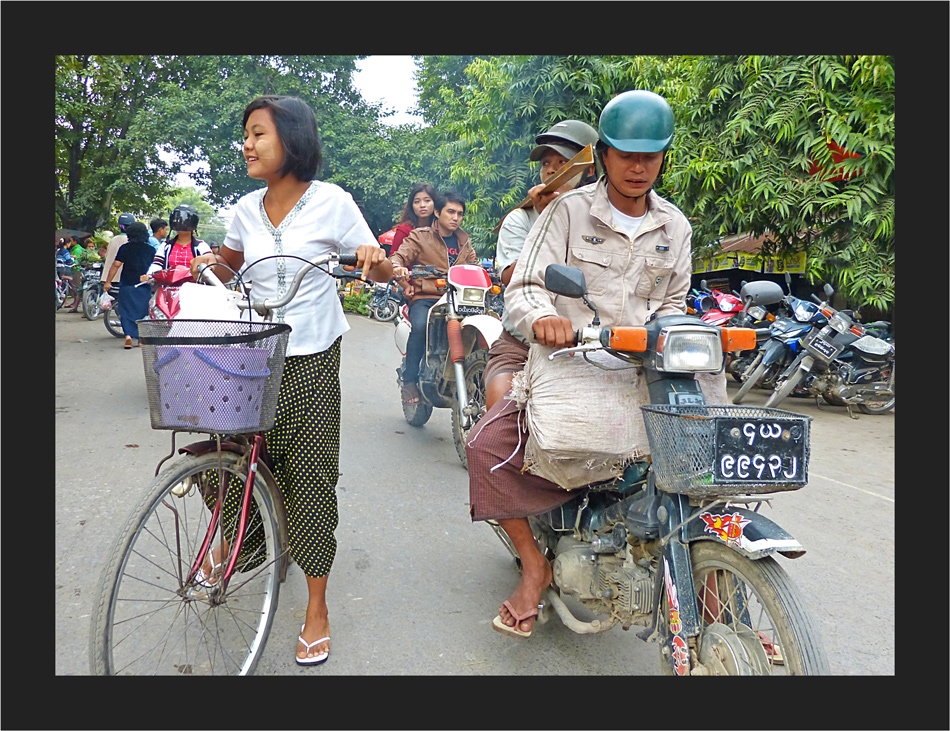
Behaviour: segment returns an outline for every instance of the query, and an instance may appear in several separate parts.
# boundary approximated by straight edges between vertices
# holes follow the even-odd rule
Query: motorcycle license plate
[[[836,357],[841,349],[833,342],[826,339],[823,334],[819,332],[817,336],[816,335],[808,345],[821,355],[830,360]]]
[[[485,310],[484,307],[464,305],[459,305],[456,307],[458,315],[467,316],[479,314],[484,314]]]
[[[807,419],[754,417],[748,418],[716,417],[713,482],[719,484],[725,483],[774,484],[805,484],[807,480],[807,460],[809,431]]]

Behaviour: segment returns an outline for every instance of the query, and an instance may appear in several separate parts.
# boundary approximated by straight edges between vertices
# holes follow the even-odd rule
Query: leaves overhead
[[[880,56],[415,56],[418,105],[426,125],[385,126],[380,108],[361,99],[352,82],[359,56],[257,56],[59,56],[56,65],[56,176],[54,192],[57,226],[94,230],[114,220],[118,212],[158,213],[173,191],[175,175],[185,167],[212,207],[228,206],[261,183],[247,177],[241,151],[243,109],[252,98],[262,93],[295,94],[315,109],[324,145],[323,178],[353,193],[373,231],[380,234],[397,222],[411,184],[420,181],[457,189],[469,200],[463,225],[483,255],[492,253],[494,224],[538,181],[538,164],[527,162],[536,135],[562,119],[582,119],[596,128],[600,110],[614,94],[633,88],[648,88],[670,99],[678,128],[658,192],[674,202],[692,219],[696,255],[715,251],[719,238],[737,232],[768,233],[770,251],[807,250],[810,275],[831,282],[855,304],[887,308],[894,300],[895,60]]]

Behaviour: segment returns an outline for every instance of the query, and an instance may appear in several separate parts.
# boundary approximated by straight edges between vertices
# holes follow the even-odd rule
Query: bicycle
[[[274,425],[289,325],[271,322],[271,314],[293,298],[304,276],[315,268],[335,277],[328,264],[356,265],[357,256],[330,254],[314,258],[301,267],[282,298],[272,301],[237,300],[241,311],[253,310],[263,319],[234,321],[148,320],[139,321],[152,428],[172,430],[172,451],[157,464],[155,478],[115,541],[102,572],[99,595],[94,603],[89,662],[94,674],[252,674],[264,650],[289,564],[287,518],[281,493],[262,455],[264,433]],[[175,455],[178,432],[208,433],[210,438],[177,449],[182,456],[163,467]],[[207,268],[200,274],[215,286],[225,287]]]
[[[55,309],[59,311],[71,296],[75,300],[79,288],[73,281],[72,276],[72,272],[63,267],[58,267],[55,285]]]

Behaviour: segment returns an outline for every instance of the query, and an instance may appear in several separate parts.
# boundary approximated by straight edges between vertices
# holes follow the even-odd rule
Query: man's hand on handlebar
[[[537,319],[532,327],[536,342],[541,345],[560,348],[573,346],[575,342],[575,331],[570,319],[551,315]]]

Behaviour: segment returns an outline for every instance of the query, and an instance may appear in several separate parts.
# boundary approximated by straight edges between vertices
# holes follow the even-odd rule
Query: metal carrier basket
[[[657,486],[661,490],[702,498],[717,496],[750,495],[795,490],[806,485],[811,417],[771,408],[736,406],[698,406],[646,405],[641,407],[651,450],[651,460]]]
[[[285,324],[241,321],[179,320],[148,320],[138,321],[152,428],[213,433],[238,433],[270,430],[274,424],[290,326]]]

